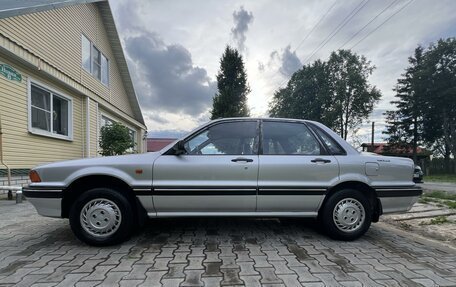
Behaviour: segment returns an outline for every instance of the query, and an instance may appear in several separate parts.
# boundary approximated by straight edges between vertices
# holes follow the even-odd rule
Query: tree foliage
[[[346,140],[349,131],[359,126],[363,120],[367,118],[372,111],[375,103],[380,99],[381,95],[378,89],[368,83],[368,79],[375,67],[364,57],[347,50],[340,50],[332,53],[328,61],[324,62],[318,60],[311,64],[304,66],[293,74],[286,87],[275,92],[269,108],[270,115],[276,117],[287,117],[314,120],[321,122],[338,132]]]
[[[108,125],[103,126],[101,129],[100,139],[99,143],[101,150],[100,154],[104,156],[120,155],[125,154],[127,150],[134,147],[134,142],[131,137],[128,128],[123,125],[119,123],[115,122],[115,123]]]
[[[412,141],[414,145],[423,144],[432,149],[437,155],[441,155],[446,159],[448,172],[449,161],[451,157],[456,155],[456,38],[441,39],[436,43],[430,45],[427,49],[417,48],[413,57],[409,58],[410,65],[398,83],[396,90],[396,100],[390,102],[397,108],[387,112],[387,131],[390,143],[398,145]]]
[[[229,46],[227,46],[220,60],[220,69],[217,75],[217,83],[218,91],[213,99],[213,108],[211,112],[211,119],[216,119],[222,117],[244,117],[249,116],[249,110],[247,104],[247,95],[251,92],[247,81],[247,77],[242,56],[236,49]]]
[[[422,142],[423,128],[423,116],[424,100],[426,92],[425,88],[421,80],[422,75],[421,71],[423,64],[423,48],[419,45],[415,50],[414,55],[408,59],[410,65],[406,69],[402,77],[398,79],[396,87],[394,90],[396,99],[390,102],[393,105],[398,109],[385,112],[387,124],[385,134],[389,134],[388,143],[388,148],[395,150],[404,150],[411,146],[413,147],[413,157],[415,162],[417,162],[417,146]]]

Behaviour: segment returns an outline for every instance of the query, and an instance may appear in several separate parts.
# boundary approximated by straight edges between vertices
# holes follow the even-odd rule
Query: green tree
[[[293,74],[286,87],[275,92],[272,100],[269,106],[269,114],[273,117],[279,117],[298,118],[319,121],[328,126],[334,129],[335,114],[331,112],[331,97],[329,81],[329,71],[327,63],[318,60],[312,64],[306,65]]]
[[[444,153],[445,163],[447,172],[456,172],[456,170],[449,171],[449,163],[451,156],[456,156],[456,38],[449,38],[447,39],[441,39],[435,44],[431,45],[425,54],[421,79],[426,85],[426,95],[424,100],[423,109],[423,135],[429,142],[436,141],[433,146],[436,151],[439,144]]]
[[[249,111],[247,105],[247,95],[251,92],[247,82],[247,77],[242,56],[236,49],[227,46],[220,61],[220,69],[217,75],[217,83],[218,91],[213,99],[213,108],[211,112],[211,119],[216,119],[222,117],[245,117],[249,116]]]
[[[286,87],[275,92],[269,110],[271,116],[299,118],[319,121],[338,132],[346,140],[349,131],[357,128],[361,123],[372,112],[374,104],[380,99],[381,95],[377,88],[368,84],[368,79],[375,67],[364,57],[347,50],[341,50],[332,53],[327,62],[317,61],[310,65],[305,66],[293,74]]]
[[[99,143],[101,150],[100,154],[104,156],[120,155],[125,154],[127,150],[134,147],[134,142],[131,137],[128,128],[123,125],[116,122],[110,125],[106,125],[101,128],[100,140]]]
[[[406,70],[405,74],[398,81],[396,92],[396,100],[390,102],[398,108],[387,112],[387,134],[389,134],[388,142],[398,145],[408,145],[413,144],[416,159],[416,148],[419,143],[423,143],[434,151],[437,156],[443,156],[445,160],[445,169],[449,172],[450,161],[451,157],[456,155],[456,38],[449,38],[444,40],[440,39],[436,44],[432,44],[426,49],[419,47],[415,51],[414,56],[409,59],[410,66]]]
[[[329,111],[337,115],[335,130],[339,133],[342,138],[347,139],[348,131],[357,127],[366,119],[372,111],[375,103],[381,98],[381,93],[375,86],[371,86],[368,82],[369,77],[375,68],[364,56],[360,56],[348,50],[339,50],[336,52],[332,52],[328,61],[329,71],[329,82],[331,86],[332,109]]]
[[[423,48],[419,45],[415,50],[413,57],[409,57],[409,65],[402,76],[398,81],[396,88],[394,90],[396,93],[395,97],[396,99],[390,102],[396,109],[385,112],[387,125],[384,133],[390,135],[387,140],[389,144],[388,148],[398,150],[404,149],[412,145],[413,160],[417,164],[417,150],[418,144],[422,142],[423,138],[423,109],[426,90],[422,80]]]

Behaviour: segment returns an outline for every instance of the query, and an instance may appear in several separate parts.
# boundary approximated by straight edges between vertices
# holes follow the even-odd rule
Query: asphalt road
[[[395,286],[456,286],[456,250],[434,242],[416,240],[413,234],[391,229],[384,224],[374,224],[364,237],[354,242],[341,242],[331,240],[317,232],[315,224],[302,220],[252,219],[166,219],[150,221],[143,230],[127,242],[117,246],[101,248],[87,246],[75,239],[66,220],[45,218],[37,215],[33,207],[28,203],[17,204],[0,199],[0,286],[188,286]]]
[[[452,183],[434,182],[423,182],[425,183],[417,184],[423,187],[423,189],[433,191],[444,191],[450,194],[456,194],[456,183]]]

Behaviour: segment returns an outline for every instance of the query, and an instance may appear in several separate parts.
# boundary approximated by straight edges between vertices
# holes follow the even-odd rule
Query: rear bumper
[[[397,213],[406,212],[411,209],[414,204],[416,203],[423,192],[421,187],[413,186],[411,187],[379,187],[375,188],[378,198],[380,199],[383,211],[383,214],[390,213]]]
[[[32,204],[40,215],[50,217],[61,217],[61,205],[63,192],[62,189],[59,189],[51,187],[27,187],[23,189],[23,194]]]

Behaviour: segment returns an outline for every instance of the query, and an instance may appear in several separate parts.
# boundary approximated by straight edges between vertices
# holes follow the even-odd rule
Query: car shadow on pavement
[[[199,217],[192,218],[172,218],[150,219],[145,222],[144,226],[140,227],[131,240],[138,241],[139,244],[156,244],[179,243],[174,241],[186,238],[194,244],[199,242],[217,238],[217,240],[236,242],[253,243],[266,240],[272,236],[281,240],[287,241],[287,235],[295,235],[298,229],[302,238],[321,238],[323,235],[316,220],[312,219],[298,218],[245,218],[219,217],[215,218]]]

